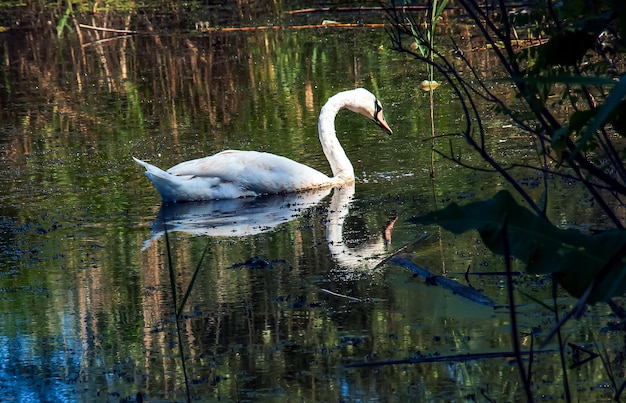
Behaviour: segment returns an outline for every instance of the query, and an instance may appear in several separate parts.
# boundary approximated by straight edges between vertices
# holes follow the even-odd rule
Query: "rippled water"
[[[473,234],[457,237],[411,224],[407,219],[451,201],[477,200],[503,187],[494,177],[461,169],[438,159],[434,189],[428,177],[430,150],[427,99],[419,88],[424,68],[389,49],[384,29],[328,29],[189,34],[184,36],[140,35],[105,41],[105,34],[86,31],[60,39],[47,27],[0,32],[3,53],[0,141],[0,342],[0,399],[22,401],[93,401],[143,400],[330,401],[518,400],[524,394],[511,356],[462,358],[466,354],[511,352],[508,309],[481,305],[413,276],[406,268],[382,261],[386,256],[427,233],[431,236],[407,249],[416,263],[481,291],[501,307],[507,304],[504,276],[478,274],[504,270],[500,259],[491,255]],[[163,167],[228,148],[253,149],[279,153],[328,172],[317,138],[316,115],[329,95],[361,85],[378,94],[395,134],[390,138],[364,118],[343,111],[337,118],[337,131],[358,175],[355,187],[305,195],[161,206],[160,198],[131,156],[143,157]],[[554,325],[554,317],[537,301],[549,301],[550,285],[543,279],[518,275],[517,280],[520,323],[525,350]],[[553,344],[533,357],[537,393],[552,399],[561,398],[560,368]],[[598,332],[609,324],[605,310],[596,307],[582,324],[566,328],[568,341],[585,344],[601,338],[604,345],[619,348],[619,335]],[[570,379],[581,399],[605,397],[606,372],[597,360],[570,373]],[[436,94],[438,127],[442,133],[459,131],[460,110],[444,84]],[[513,138],[493,148],[522,158],[531,143]],[[583,221],[590,215],[583,204],[575,204]],[[563,294],[562,306],[573,303]]]

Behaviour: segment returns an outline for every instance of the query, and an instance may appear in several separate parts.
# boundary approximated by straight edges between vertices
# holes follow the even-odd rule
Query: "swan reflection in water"
[[[165,227],[169,233],[176,232],[213,237],[244,237],[269,231],[281,224],[294,220],[305,210],[315,206],[331,192],[332,188],[300,192],[233,199],[162,204],[157,220],[152,223],[153,233],[151,238],[144,242],[143,250],[149,247],[151,243],[163,236]]]
[[[391,232],[397,218],[393,218],[388,222],[383,231],[356,246],[347,247],[344,237],[344,222],[349,215],[349,211],[355,192],[355,187],[353,185],[334,189],[328,210],[326,224],[326,238],[330,252],[338,270],[335,274],[340,275],[346,280],[352,279],[366,273],[375,268],[388,256],[391,239]],[[364,238],[361,233],[358,238]]]
[[[153,223],[153,236],[144,242],[144,249],[148,248],[152,243],[164,235],[166,226],[168,233],[181,232],[192,235],[215,237],[244,237],[270,231],[280,225],[298,218],[304,211],[316,206],[332,192],[332,196],[328,208],[326,220],[326,239],[331,256],[343,277],[347,279],[352,278],[374,268],[387,257],[392,228],[396,220],[391,220],[383,231],[360,245],[353,247],[348,247],[344,238],[344,226],[355,192],[354,184],[347,186],[275,195],[234,199],[197,202],[163,204],[157,218]],[[364,238],[360,233],[358,238]]]

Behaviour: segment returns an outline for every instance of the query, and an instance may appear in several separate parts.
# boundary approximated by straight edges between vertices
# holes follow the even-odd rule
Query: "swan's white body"
[[[324,152],[330,164],[333,176],[330,177],[312,168],[284,157],[267,153],[252,151],[227,150],[208,157],[183,162],[165,171],[146,162],[133,158],[140,165],[146,169],[146,174],[151,180],[164,201],[183,201],[225,199],[289,192],[354,183],[354,170],[336,136],[334,121],[336,115],[341,109],[346,108],[371,118],[388,133],[392,132],[385,120],[380,103],[375,96],[365,89],[359,89],[341,92],[330,98],[321,110],[318,123],[319,138]]]

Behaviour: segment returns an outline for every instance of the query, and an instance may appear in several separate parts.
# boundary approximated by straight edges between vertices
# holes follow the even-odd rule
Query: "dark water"
[[[420,89],[425,67],[392,51],[383,29],[303,29],[131,36],[104,40],[111,35],[85,30],[58,38],[54,26],[1,32],[0,217],[0,401],[117,401],[141,396],[151,401],[287,401],[426,401],[430,400],[513,401],[525,396],[512,357],[464,360],[460,355],[512,351],[508,309],[483,306],[416,278],[402,266],[381,262],[388,254],[427,233],[432,236],[407,249],[417,264],[480,290],[498,305],[507,305],[505,277],[475,273],[503,271],[502,261],[488,252],[473,234],[457,237],[411,224],[407,219],[452,201],[469,201],[489,196],[504,186],[495,177],[464,170],[437,158],[434,188],[429,179],[430,158],[428,98]],[[370,122],[346,111],[337,116],[337,131],[357,174],[356,188],[285,197],[161,206],[160,198],[131,156],[148,159],[162,167],[230,148],[260,150],[281,154],[329,172],[317,139],[317,113],[329,95],[360,85],[379,96],[394,134],[390,139]],[[550,284],[546,279],[516,276],[523,349],[537,348],[539,338],[555,324],[553,315],[537,301],[550,302]],[[623,349],[619,334],[604,330],[611,319],[600,306],[564,330],[566,339],[581,345],[600,343],[610,351]],[[534,391],[550,400],[562,398],[562,371],[552,343],[533,357]],[[579,400],[608,398],[608,377],[599,359],[568,372],[572,392]],[[435,93],[437,128],[442,133],[460,132],[463,116],[445,84]],[[528,140],[510,136],[494,116],[494,135],[507,141],[494,142],[494,151],[522,159],[534,148]],[[581,226],[594,221],[593,213],[582,201],[563,214]],[[409,364],[408,359],[450,356],[449,360]],[[565,197],[576,190],[566,183],[553,184]],[[537,179],[531,175],[522,178],[531,191]],[[562,309],[574,302],[562,294]],[[167,242],[162,219],[169,220]]]

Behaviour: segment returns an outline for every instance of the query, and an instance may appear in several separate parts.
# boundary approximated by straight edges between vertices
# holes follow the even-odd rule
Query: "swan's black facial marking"
[[[373,118],[376,123],[380,124],[381,121],[379,115],[383,114],[382,113],[382,105],[378,99],[376,99],[375,102],[375,109],[374,116]]]
[[[373,119],[376,124],[384,130],[387,134],[391,135],[392,131],[386,121],[383,113],[383,109],[382,105],[378,99],[375,99],[374,112]]]

